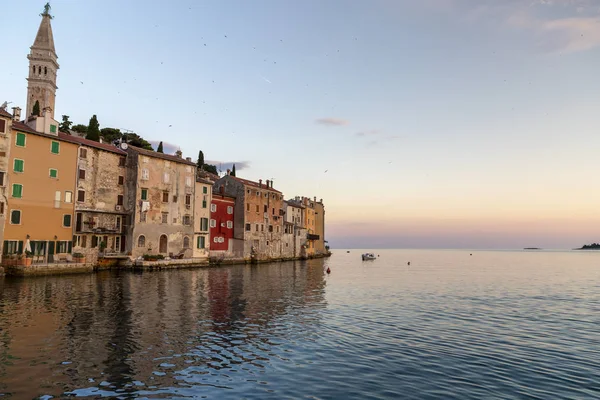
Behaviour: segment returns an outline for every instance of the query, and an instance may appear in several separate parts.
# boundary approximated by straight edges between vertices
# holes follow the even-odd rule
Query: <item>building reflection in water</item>
[[[321,312],[325,306],[323,260],[253,266],[237,266],[147,273],[113,272],[84,275],[27,279],[0,278],[0,394],[12,394],[16,398],[32,398],[42,395],[59,396],[70,391],[79,395],[112,396],[122,393],[183,393],[187,390],[194,390],[195,384],[211,385],[211,378],[226,385],[228,375],[218,371],[242,372],[246,375],[269,368],[270,364],[287,360],[281,345],[283,337],[309,341],[322,317]]]

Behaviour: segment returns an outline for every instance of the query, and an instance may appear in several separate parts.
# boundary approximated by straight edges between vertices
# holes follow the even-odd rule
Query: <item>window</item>
[[[168,222],[168,213],[166,212],[161,213],[162,215],[162,222],[163,224],[167,224]]]
[[[185,236],[183,239],[183,248],[185,249],[189,249],[190,247],[190,240],[188,236]]]
[[[92,235],[91,244],[91,248],[96,248],[98,245],[98,236],[94,235]]]
[[[149,178],[149,170],[147,169],[142,169],[142,175],[141,179],[144,180],[148,180]]]
[[[80,246],[83,248],[86,248],[87,246],[87,235],[82,235],[84,236],[81,236]]]
[[[22,198],[23,186],[22,184],[13,184],[12,187],[12,197],[15,198]]]
[[[191,205],[191,195],[189,194],[187,194],[185,198],[185,204],[187,205]]]
[[[280,227],[278,225],[277,227],[277,233],[281,232],[280,231]]]
[[[191,217],[189,215],[185,215],[183,218],[183,224],[186,225],[191,225]]]
[[[227,221],[227,227],[228,229],[232,229],[233,227],[233,222],[231,221]]]
[[[217,208],[216,204],[211,204],[211,209],[210,207],[211,212],[216,212]]]
[[[126,158],[124,157],[120,157],[119,160],[119,165],[120,167],[124,167],[126,163]]]
[[[186,176],[185,183],[187,187],[191,187],[192,185],[192,178],[190,176]]]
[[[256,193],[256,196],[260,196],[260,192],[258,190]]]
[[[58,172],[56,169],[51,169],[50,168],[49,173],[50,178],[57,178]]]
[[[123,176],[119,176],[118,179],[118,185],[123,185],[124,183],[124,178]]]
[[[256,205],[256,212],[259,212],[259,205]]]
[[[140,247],[145,247],[145,237],[144,235],[140,235],[138,238],[137,246]]]
[[[78,172],[78,178],[82,180],[85,180],[86,178],[86,171],[83,169],[79,169]]]
[[[19,210],[11,210],[10,220],[11,224],[18,225],[21,223],[21,211]]]
[[[21,147],[25,147],[26,143],[26,135],[23,133],[18,132],[16,135],[16,146]]]
[[[168,203],[169,201],[169,192],[165,191],[163,191],[162,200],[163,203]]]
[[[178,196],[176,195],[174,195],[172,201],[173,203],[177,203],[178,199]]]
[[[260,231],[259,230],[259,225],[257,224],[255,225],[256,229],[256,232]]]
[[[60,150],[60,143],[56,141],[52,141],[51,144],[51,153],[55,154],[59,154]],[[52,133],[56,133],[56,127],[55,125],[51,125],[51,131]],[[54,132],[52,132],[52,126],[54,126]]]
[[[13,168],[14,172],[24,172],[24,160],[16,159],[14,159]]]
[[[209,224],[208,218],[201,218],[201,231],[208,231],[208,222]]]
[[[203,236],[198,236],[197,239],[197,247],[198,249],[202,249],[205,248],[205,237]]]
[[[247,210],[249,213],[250,209],[250,205],[248,202],[247,206]]]
[[[206,194],[207,194],[208,190],[206,189],[209,189],[205,186],[203,186],[203,193]]]
[[[245,225],[245,229],[246,231],[250,231],[251,229],[251,224],[248,223]]]
[[[79,157],[84,159],[87,158],[87,149],[83,148],[80,148],[79,151]]]
[[[57,244],[57,253],[68,253],[68,247],[69,242],[67,241],[58,241]]]
[[[141,200],[147,200],[148,198],[148,189],[141,189]]]
[[[202,208],[207,208],[207,201],[205,200],[203,200],[202,204]]]
[[[232,206],[228,206],[227,209],[227,214],[233,214],[233,208]]]
[[[122,206],[123,204],[123,195],[118,195],[117,198],[117,205]]]
[[[222,237],[217,238],[219,239],[219,243],[223,243],[224,242],[224,238]]]
[[[85,200],[85,191],[83,190],[78,190],[78,196],[77,201],[80,202],[84,202]]]
[[[68,203],[72,203],[73,199],[73,193],[70,191],[65,191],[65,202]]]
[[[275,215],[275,208],[272,209],[272,214]]]
[[[4,187],[5,185],[5,173],[4,171],[0,171],[0,187]]]
[[[13,240],[8,240],[4,242],[4,245],[3,254],[17,254],[19,251],[19,241]]]
[[[4,214],[4,202],[0,202],[0,216],[3,216]]]
[[[168,172],[164,172],[163,177],[163,182],[165,183],[169,183],[170,181],[170,173]]]
[[[63,215],[63,227],[71,227],[71,220],[72,216],[68,214],[64,214],[66,215]]]
[[[0,133],[5,133],[6,131],[6,121],[4,119],[0,119]]]
[[[268,206],[266,205],[264,205],[264,212],[266,213],[268,210]]]
[[[269,225],[268,230],[269,232],[273,232],[273,226],[271,225]]]
[[[218,241],[218,237],[215,236],[213,240],[216,244],[217,243],[220,241]]]
[[[264,232],[264,224],[259,225],[261,226],[261,232]]]
[[[56,208],[60,208],[61,195],[61,191],[56,191],[55,194],[54,203],[54,207]]]
[[[216,220],[212,219],[210,221],[210,227],[212,228],[216,227]]]

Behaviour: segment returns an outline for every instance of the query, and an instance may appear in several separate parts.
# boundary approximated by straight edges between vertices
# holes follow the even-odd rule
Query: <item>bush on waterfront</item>
[[[154,254],[145,254],[142,256],[144,261],[155,261],[164,259],[164,256],[160,254],[152,255]]]

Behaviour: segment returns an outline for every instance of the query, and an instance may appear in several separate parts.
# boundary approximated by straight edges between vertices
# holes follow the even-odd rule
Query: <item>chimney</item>
[[[266,187],[269,188],[270,188],[270,180],[266,180]]]
[[[263,188],[262,187],[262,179],[259,179],[259,187]]]
[[[21,108],[19,107],[12,107],[13,113],[13,121],[19,121],[21,116]]]
[[[175,156],[179,157],[177,158],[182,158],[182,152],[179,148],[175,153]]]
[[[315,195],[314,197],[314,201],[316,204],[317,199]]]
[[[230,175],[231,171],[230,169],[227,169],[227,175]]]
[[[323,199],[321,198],[319,202],[322,203],[323,203]]]
[[[191,157],[186,157],[186,161],[191,162]]]
[[[99,139],[99,143],[103,143],[103,140],[101,136]]]

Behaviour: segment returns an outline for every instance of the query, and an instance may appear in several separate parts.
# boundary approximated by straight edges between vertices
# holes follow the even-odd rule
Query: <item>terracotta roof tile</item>
[[[5,110],[1,108],[0,109],[0,116],[6,117],[8,118],[12,118],[12,115],[8,112]]]
[[[122,155],[126,155],[127,153],[113,145],[108,143],[101,143],[83,138],[78,136],[69,135],[65,133],[59,131],[59,137],[65,140],[81,144],[81,145],[111,152]]]
[[[72,140],[70,136],[64,135],[67,137],[63,137],[56,135],[48,134],[41,132],[35,130],[24,123],[23,122],[13,121],[12,125],[12,129],[17,131],[24,132],[41,136],[51,139],[56,140],[68,142],[76,144],[78,143]]]
[[[245,185],[251,186],[262,189],[278,193],[282,194],[281,193],[281,192],[273,188],[267,188],[266,184],[264,184],[260,185],[259,183],[252,181],[240,178],[234,176],[228,175],[231,178]]]
[[[184,164],[194,166],[197,164],[191,161],[187,161],[185,158],[181,158],[177,156],[173,155],[166,154],[144,149],[137,147],[129,145],[128,149],[129,148],[141,154],[151,157],[164,159],[166,160]]]

